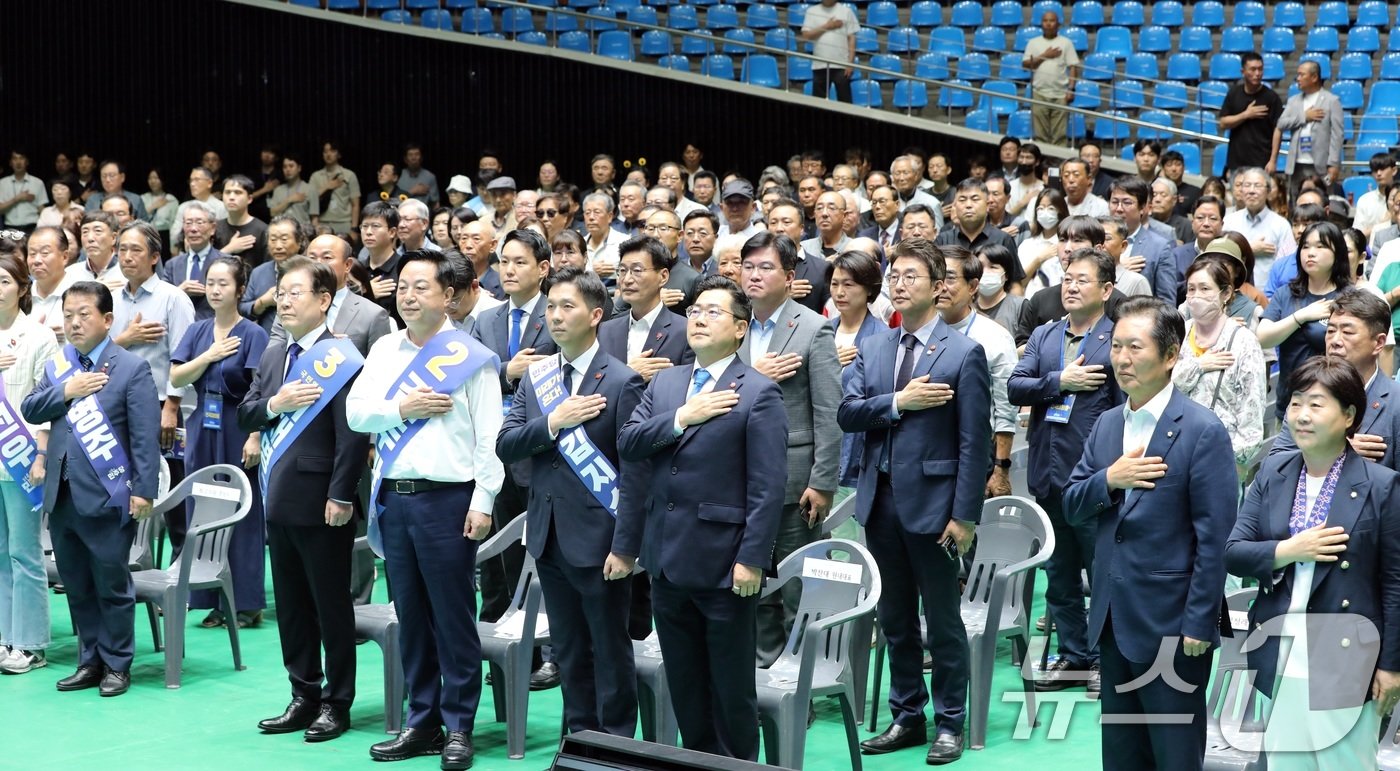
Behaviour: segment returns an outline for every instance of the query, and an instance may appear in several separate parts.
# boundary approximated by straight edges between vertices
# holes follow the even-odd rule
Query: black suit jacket
[[[795,279],[804,279],[812,283],[812,290],[807,296],[795,301],[821,315],[824,311],[825,306],[830,296],[830,291],[827,273],[829,263],[822,255],[806,252],[798,262],[795,274]]]
[[[686,319],[664,307],[651,327],[644,350],[651,349],[653,357],[664,357],[677,366],[694,362],[694,353],[689,347],[686,335]],[[624,363],[628,361],[627,348],[629,326],[631,322],[630,313],[624,313],[603,322],[599,327],[598,340],[603,352]]]
[[[497,441],[497,454],[504,463],[527,462],[531,467],[531,481],[527,513],[530,538],[526,546],[535,558],[543,557],[548,535],[556,539],[565,560],[575,567],[603,566],[609,552],[618,551],[613,544],[637,540],[615,532],[615,519],[596,499],[560,453],[557,438],[550,438],[547,420],[535,395],[534,385],[528,373],[522,379]],[[588,437],[619,473],[619,485],[623,475],[634,476],[646,471],[637,464],[619,464],[616,437],[638,404],[645,386],[639,375],[600,349],[578,383],[578,396],[602,395],[608,399],[603,413],[581,425]],[[635,485],[621,486],[617,524],[638,528],[643,520],[641,487]]]
[[[350,379],[327,407],[320,412],[292,442],[270,475],[265,493],[267,521],[292,526],[324,526],[325,503],[328,498],[349,503],[355,501],[369,446],[368,436],[350,430],[346,418],[345,402],[354,378]],[[283,416],[268,418],[267,403],[284,384],[287,344],[286,339],[270,344],[264,352],[250,389],[238,409],[239,427],[247,432],[260,431],[277,423]],[[328,330],[317,341],[335,338]]]
[[[189,262],[191,257],[190,253],[186,252],[175,256],[165,263],[160,272],[163,279],[174,286],[179,287],[187,278]],[[194,307],[196,320],[200,320],[213,317],[214,312],[204,295],[189,295]],[[223,253],[215,248],[211,248],[209,253],[200,265],[200,274],[197,278],[202,284],[206,281],[208,264],[216,259],[230,256]]]

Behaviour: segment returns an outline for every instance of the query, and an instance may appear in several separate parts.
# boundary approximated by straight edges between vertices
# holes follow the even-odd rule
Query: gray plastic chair
[[[1239,748],[1229,743],[1226,734],[1237,738],[1243,735],[1253,735],[1262,744],[1265,719],[1262,713],[1261,696],[1253,686],[1254,673],[1250,669],[1242,647],[1250,631],[1247,622],[1233,620],[1234,637],[1222,637],[1208,696],[1206,751],[1203,767],[1210,771],[1262,771],[1266,764],[1258,749]],[[1257,595],[1257,587],[1234,591],[1225,598],[1232,618],[1246,613]]]
[[[163,536],[164,520],[153,516],[139,523],[130,553],[129,566],[132,571],[146,570],[155,568],[156,542]],[[45,561],[47,579],[50,585],[61,583],[56,564],[49,527],[49,516],[46,511],[42,516],[40,539]],[[169,493],[171,476],[166,459],[161,456],[159,468],[157,501],[162,499]]]
[[[1380,739],[1378,753],[1378,766],[1381,771],[1400,771],[1400,709],[1396,709],[1385,722],[1383,726],[1383,733]]]
[[[397,734],[402,726],[406,689],[399,640],[399,624],[393,602],[385,604],[356,605],[354,609],[356,636],[374,641],[381,649],[383,662],[385,733]],[[368,538],[363,536],[355,539],[354,552],[361,552],[369,549]]]
[[[873,615],[881,592],[880,574],[874,560],[865,547],[853,541],[832,538],[811,544],[791,554],[778,565],[776,579],[766,583],[762,595],[771,595],[792,579],[802,582],[801,602],[786,648],[772,667],[756,670],[757,697],[767,763],[785,768],[802,769],[810,704],[813,697],[836,696],[842,710],[852,769],[861,769],[852,654],[856,648],[868,649],[870,637],[858,635],[853,621]],[[820,576],[825,561],[832,568],[859,568],[859,575],[842,578]]]
[[[857,646],[852,652],[851,663],[855,679],[855,708],[858,715],[864,714],[869,686],[870,656],[870,646]],[[831,538],[838,527],[854,517],[856,497],[853,493],[831,509],[821,526],[821,538]],[[857,619],[854,623],[852,634],[857,637],[863,636],[872,640],[877,626],[874,614]],[[862,546],[866,545],[864,528],[860,527],[857,540]]]
[[[508,755],[511,759],[524,758],[530,678],[534,648],[549,641],[548,625],[542,593],[533,557],[527,551],[511,606],[496,622],[478,622],[477,627],[481,639],[482,661],[489,664],[492,675],[492,692],[496,721],[506,723]],[[496,556],[515,543],[524,540],[526,517],[522,513],[479,547],[477,554],[478,562]]]
[[[646,741],[673,747],[678,746],[679,731],[657,633],[653,630],[645,640],[633,641],[634,664],[642,737]],[[642,566],[636,565],[633,575],[645,572]]]
[[[1263,443],[1251,458],[1246,470],[1245,477],[1240,480],[1242,489],[1247,489],[1271,451],[1274,444],[1279,434],[1272,434],[1264,439]]]
[[[232,576],[228,561],[228,551],[233,527],[247,515],[252,503],[251,487],[242,469],[227,463],[200,469],[190,474],[170,493],[155,504],[151,517],[155,518],[195,497],[195,507],[185,544],[177,563],[164,570],[152,569],[135,572],[132,577],[137,601],[146,603],[151,617],[153,638],[161,651],[161,626],[156,619],[154,607],[159,606],[163,612],[165,639],[164,648],[166,688],[179,688],[185,647],[184,632],[190,591],[196,589],[219,589],[225,615],[231,622],[236,614]],[[243,670],[237,623],[227,623],[235,670]]]

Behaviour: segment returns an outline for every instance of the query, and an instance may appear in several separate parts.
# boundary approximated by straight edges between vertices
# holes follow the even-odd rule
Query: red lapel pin
[[[655,339],[659,341],[663,339],[664,337],[664,333],[660,332],[659,332],[655,334]]]
[[[595,380],[601,380],[603,376],[601,372],[597,373],[595,373]]]
[[[926,352],[926,356],[931,354],[935,351],[936,347],[936,345],[931,345],[927,348]]]
[[[791,328],[795,326],[795,321],[791,320],[790,319],[787,325],[790,329]]]
[[[732,381],[729,385],[729,389],[733,389],[737,387],[737,382]]]
[[[1377,401],[1372,404],[1372,409],[1377,409],[1381,406],[1379,401]]]

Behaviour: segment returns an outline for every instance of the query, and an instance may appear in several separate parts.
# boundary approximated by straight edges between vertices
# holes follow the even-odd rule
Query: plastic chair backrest
[[[1166,53],[1172,49],[1170,28],[1160,25],[1141,27],[1138,34],[1138,50],[1142,52],[1157,53]]]
[[[744,82],[753,85],[772,88],[776,88],[782,86],[776,59],[771,55],[761,54],[747,56],[743,64]]]
[[[1204,26],[1194,25],[1182,28],[1179,34],[1178,48],[1182,53],[1206,53],[1215,49],[1210,30]]]
[[[866,7],[865,24],[872,27],[892,27],[898,25],[899,21],[898,6],[888,0],[879,0]]]
[[[1186,87],[1184,83],[1177,81],[1167,81],[1157,85],[1154,94],[1152,103],[1154,108],[1165,110],[1178,110],[1184,108],[1187,102],[1186,97]]]
[[[1070,14],[1071,23],[1079,26],[1092,27],[1103,26],[1106,22],[1106,15],[1102,3],[1097,0],[1076,0],[1071,7]]]
[[[1025,571],[1013,579],[1003,598],[1002,610],[1017,615],[1024,611],[1027,597],[1025,581],[1034,574],[1029,569],[1047,562],[1055,547],[1055,536],[1048,517],[1038,504],[1028,499],[1016,496],[1000,496],[988,500],[984,503],[973,565],[969,571],[961,602],[963,608],[990,608],[994,579],[999,572]],[[946,558],[935,553],[930,559]],[[989,626],[987,633],[996,633]]]
[[[1255,49],[1254,36],[1254,30],[1248,27],[1232,26],[1224,29],[1222,33],[1220,49],[1222,52],[1243,53],[1251,51]]]
[[[957,58],[962,56],[966,50],[963,32],[955,27],[937,27],[930,32],[929,45],[929,51],[946,54],[949,58]]]
[[[1167,150],[1174,150],[1182,154],[1185,168],[1187,173],[1195,174],[1199,174],[1201,170],[1201,149],[1196,143],[1179,142],[1168,145]]]
[[[1113,24],[1130,27],[1139,27],[1145,23],[1145,13],[1143,5],[1139,0],[1120,0],[1113,4],[1112,19]]]
[[[1287,0],[1274,6],[1272,23],[1276,26],[1295,28],[1300,28],[1307,25],[1306,14],[1303,3],[1292,0]]]
[[[696,8],[690,5],[678,5],[669,8],[667,15],[667,26],[679,30],[695,30],[698,26],[698,14]]]
[[[582,31],[574,30],[561,33],[558,38],[558,47],[565,50],[587,53],[591,52],[591,45],[588,34]]]
[[[243,470],[230,464],[217,464],[199,469],[187,475],[184,480],[153,506],[152,518],[156,518],[177,507],[183,508],[190,498],[195,499],[186,540],[178,562],[167,569],[171,574],[180,575],[195,583],[215,579],[227,568],[229,543],[232,536],[232,526],[244,518],[252,506],[252,488]]]
[[[1193,5],[1192,20],[1193,25],[1212,27],[1222,27],[1225,22],[1225,13],[1223,4],[1215,0],[1201,0]]]
[[[1152,23],[1170,27],[1179,27],[1185,25],[1185,12],[1183,4],[1178,0],[1164,0],[1153,4],[1151,14]]]
[[[942,24],[942,6],[933,0],[920,0],[912,5],[910,10],[909,23],[913,26],[923,28],[935,27]]]
[[[1005,50],[1007,45],[1006,36],[1003,29],[993,26],[985,26],[977,29],[973,36],[973,49],[993,53],[999,53]]]
[[[1262,3],[1252,0],[1238,0],[1235,4],[1233,12],[1233,25],[1261,28],[1265,23],[1265,10]]]
[[[815,622],[832,623],[831,619],[850,620],[873,612],[881,594],[881,580],[877,564],[866,548],[852,541],[841,539],[828,539],[808,545],[788,556],[777,567],[777,579],[768,582],[763,593],[769,595],[791,580],[801,581],[801,598],[786,646],[774,668],[782,669],[782,661],[801,664],[805,646],[816,645],[815,669],[826,670],[826,677],[837,680],[847,670],[853,641],[850,627],[840,624],[820,630],[818,639],[808,639],[808,626]]]
[[[1014,0],[997,0],[992,6],[990,24],[1005,28],[1016,28],[1022,23],[1022,4]]]

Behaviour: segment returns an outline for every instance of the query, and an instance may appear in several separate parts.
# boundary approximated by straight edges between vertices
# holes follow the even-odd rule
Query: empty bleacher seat
[[[804,22],[807,9],[812,6],[806,3],[797,3],[788,6],[787,10],[788,18],[788,25],[796,30],[800,30]]]
[[[791,82],[805,82],[813,80],[813,64],[811,59],[800,57],[795,57],[789,56],[787,59],[787,79]]]
[[[939,53],[931,52],[921,55],[916,61],[915,75],[920,78],[934,80],[948,80],[951,76],[947,57]]]
[[[725,42],[722,46],[721,52],[733,56],[744,56],[753,52],[752,46],[756,41],[755,33],[749,29],[732,29],[726,31],[723,36]]]
[[[1102,3],[1097,0],[1076,0],[1070,8],[1070,19],[1072,24],[1091,28],[1103,26],[1107,23],[1107,16]],[[1040,21],[1033,18],[1032,21]]]
[[[1165,53],[1170,51],[1172,47],[1170,30],[1166,26],[1154,25],[1141,28],[1138,34],[1138,50],[1142,52],[1155,53]]]
[[[983,26],[974,32],[972,46],[974,50],[995,53],[999,53],[1007,49],[1005,32],[1002,28],[991,26]]]
[[[1375,27],[1365,26],[1356,26],[1349,29],[1347,36],[1346,52],[1370,53],[1381,50],[1379,30]]]
[[[560,49],[586,53],[591,52],[591,40],[586,32],[576,30],[562,33],[558,36],[557,45]]]
[[[968,129],[992,133],[998,133],[999,122],[996,117],[988,108],[977,108],[967,112],[964,118],[964,126]]]
[[[962,31],[954,27],[936,27],[930,34],[928,51],[944,54],[950,58],[960,58],[965,52],[965,40]]]
[[[586,28],[594,32],[611,31],[617,28],[616,22],[617,12],[609,7],[600,7],[589,8],[586,14],[589,18],[585,22]]]
[[[958,88],[954,86],[970,86],[966,81],[956,80],[949,81],[949,85],[939,88],[938,107],[945,109],[969,109],[974,105],[973,93],[962,88]]]
[[[1022,4],[1014,0],[997,0],[992,6],[990,24],[1004,28],[1015,28],[1021,25],[1022,19]]]
[[[1255,50],[1254,35],[1254,30],[1248,27],[1232,26],[1224,29],[1221,34],[1220,52],[1244,53]]]
[[[408,24],[412,24],[413,20],[412,13],[406,10],[395,8],[384,12],[381,16],[381,20],[391,23]]]
[[[1379,76],[1380,80],[1400,80],[1400,53],[1394,52],[1387,53],[1381,58],[1381,62]]]
[[[723,54],[712,54],[704,58],[701,63],[701,74],[706,76],[729,80],[735,80],[735,73],[732,58]]]
[[[1082,140],[1087,136],[1085,117],[1082,114],[1074,113],[1069,116],[1067,131],[1067,138],[1073,141]]]
[[[727,4],[718,4],[708,8],[706,12],[706,27],[711,30],[718,31],[736,28],[740,26],[737,8],[733,5]]]
[[[1008,119],[1007,130],[1007,134],[1017,137],[1030,137],[1032,133],[1032,118],[1030,109],[1019,109],[1011,114]]]
[[[912,5],[910,9],[909,21],[910,25],[920,28],[930,28],[942,25],[942,6],[934,0],[920,0]]]
[[[1145,105],[1145,92],[1142,82],[1134,80],[1116,80],[1112,86],[1110,106],[1116,109],[1142,109]]]
[[[876,32],[873,28],[865,27],[861,27],[857,32],[855,36],[856,40],[856,50],[861,53],[873,53],[879,51],[879,40]]]
[[[1212,56],[1209,64],[1208,77],[1213,80],[1226,80],[1239,79],[1242,72],[1241,55],[1233,53],[1219,53]]]
[[[1179,34],[1178,49],[1184,53],[1208,53],[1214,50],[1214,43],[1212,39],[1212,34],[1208,28],[1201,26],[1183,27]]]
[[[864,107],[879,108],[883,106],[881,89],[879,83],[872,80],[865,79],[851,82],[852,100],[855,105]]]
[[[1225,25],[1225,12],[1223,4],[1215,0],[1200,0],[1192,6],[1192,24],[1212,28],[1218,28]]]
[[[1338,79],[1331,84],[1331,90],[1337,97],[1343,110],[1350,111],[1360,109],[1365,103],[1362,84],[1355,80],[1346,80]]]
[[[1275,53],[1265,53],[1261,55],[1264,70],[1263,79],[1271,83],[1284,79],[1285,75],[1284,61],[1282,55]]]
[[[713,52],[713,43],[705,38],[711,35],[709,30],[693,30],[691,35],[683,36],[680,43],[680,53],[689,56],[707,56]]]
[[[742,82],[752,85],[770,88],[777,88],[782,86],[776,59],[772,55],[762,54],[754,54],[744,58]]]
[[[1262,41],[1260,50],[1268,53],[1289,54],[1295,51],[1296,45],[1296,33],[1292,28],[1282,27],[1268,27],[1263,32]]]
[[[878,71],[867,73],[868,77],[876,81],[889,82],[898,79],[903,73],[903,65],[900,57],[886,54],[870,57],[869,65]]]
[[[467,33],[481,35],[494,32],[495,28],[494,18],[490,10],[485,8],[473,8],[464,10],[461,21],[461,31]]]
[[[1152,5],[1151,12],[1151,20],[1153,24],[1174,28],[1179,28],[1185,24],[1185,12],[1183,4],[1178,0],[1163,0]]]
[[[1369,114],[1362,116],[1356,139],[1358,145],[1371,145],[1376,144],[1393,145],[1400,137],[1400,131],[1397,131],[1397,117],[1393,114]]]
[[[1350,25],[1349,12],[1347,3],[1340,0],[1329,0],[1319,5],[1314,23],[1318,26],[1323,26],[1335,28],[1346,28]]]
[[[432,9],[425,10],[420,18],[420,23],[424,28],[443,30],[449,30],[453,29],[453,23],[450,11],[443,9]]]
[[[796,51],[796,35],[791,29],[784,27],[777,28],[765,31],[763,39],[764,46],[790,51]]]
[[[1266,20],[1265,8],[1262,3],[1255,0],[1239,0],[1234,4],[1233,15],[1233,25],[1255,28],[1264,27]]]
[[[1272,25],[1291,28],[1302,28],[1307,26],[1306,14],[1303,3],[1292,0],[1288,0],[1276,4],[1273,8],[1273,14]]]
[[[545,47],[549,45],[548,37],[544,32],[538,31],[529,31],[516,36],[516,41],[520,43]]]
[[[600,56],[625,61],[633,61],[634,57],[630,30],[609,30],[598,34],[597,52]]]
[[[1372,85],[1369,100],[1366,111],[1368,115],[1400,115],[1400,82],[1388,81],[1381,81]]]
[[[1027,81],[1031,79],[1031,74],[1023,65],[1023,56],[1019,54],[1012,54],[1008,53],[1000,58],[1000,77],[1005,80],[1018,81]]]
[[[1172,127],[1172,121],[1171,114],[1162,109],[1145,110],[1139,114],[1139,120],[1161,127]],[[1169,138],[1173,134],[1155,128],[1139,127],[1136,132],[1139,139],[1160,139]]]
[[[1228,83],[1220,80],[1208,80],[1201,83],[1199,87],[1198,98],[1201,107],[1208,109],[1217,109],[1222,108],[1224,99],[1230,87]]]
[[[983,9],[981,3],[976,0],[960,0],[953,4],[949,21],[950,25],[963,28],[975,28],[983,25]]]
[[[1214,110],[1192,110],[1185,113],[1182,120],[1182,126],[1184,130],[1213,135],[1219,134],[1217,114]]]
[[[991,66],[990,59],[986,54],[978,53],[970,53],[960,59],[958,66],[958,78],[974,82],[986,80],[991,77]]]
[[[695,30],[699,27],[697,9],[692,5],[679,5],[669,8],[667,15],[667,26],[673,29],[685,31]]]
[[[1157,109],[1168,110],[1177,110],[1184,109],[1187,103],[1187,93],[1185,84],[1179,81],[1168,80],[1158,84],[1154,90],[1153,95],[1152,106]]]
[[[1077,51],[1087,51],[1089,48],[1089,39],[1087,30],[1085,28],[1076,26],[1070,26],[1062,29],[1061,34],[1069,40],[1075,47]]]
[[[1041,28],[1034,26],[1026,26],[1018,29],[1015,35],[1013,46],[1014,50],[1020,51],[1024,51],[1029,41],[1042,34]]]
[[[628,8],[626,12],[626,16],[629,21],[636,24],[645,24],[654,26],[658,26],[658,15],[657,11],[654,7],[646,6],[636,6],[638,7]]]
[[[1131,78],[1150,80],[1157,80],[1160,76],[1157,57],[1149,53],[1136,53],[1128,57],[1124,69],[1124,74]]]
[[[1141,0],[1119,0],[1113,4],[1112,19],[1112,24],[1134,28],[1142,26],[1145,22],[1145,12]]]
[[[980,106],[990,110],[992,115],[999,118],[1010,115],[1020,103],[1014,98],[1020,94],[1017,85],[1007,81],[993,80],[982,84],[983,89],[992,92],[999,96],[982,96]]]
[[[502,10],[500,28],[503,33],[515,35],[534,30],[534,21],[530,9],[524,8],[506,8]]]
[[[865,24],[872,27],[894,27],[899,25],[899,11],[895,3],[888,0],[879,0],[870,4],[866,9]]]
[[[1102,104],[1101,89],[1098,83],[1082,79],[1075,82],[1073,96],[1070,105],[1077,108],[1089,110],[1098,109]]]
[[[1331,53],[1339,50],[1339,33],[1336,28],[1328,27],[1315,27],[1308,31],[1304,49],[1306,52]]]
[[[669,55],[672,50],[672,39],[669,33],[657,30],[650,30],[642,33],[640,44],[640,52],[643,56],[658,57]]]
[[[1358,5],[1357,16],[1355,22],[1356,26],[1386,27],[1390,26],[1389,10],[1387,4],[1381,0],[1364,0]]]
[[[895,108],[908,110],[925,108],[928,104],[928,97],[926,85],[922,82],[907,80],[899,80],[894,85],[893,96],[891,104]]]
[[[1195,82],[1201,80],[1203,71],[1200,57],[1194,54],[1181,53],[1172,55],[1168,58],[1166,76],[1168,80]]]
[[[1364,53],[1346,53],[1340,58],[1337,75],[1339,80],[1350,80],[1362,82],[1368,81],[1371,77],[1372,71],[1371,57]]]
[[[886,40],[886,51],[893,53],[904,53],[921,50],[921,45],[918,30],[911,26],[902,26],[889,31]]]
[[[1129,139],[1131,135],[1130,125],[1120,120],[1128,118],[1127,114],[1121,111],[1107,111],[1097,118],[1094,123],[1093,134],[1094,138],[1101,141],[1116,141]]]
[[[1113,79],[1116,69],[1116,62],[1111,54],[1101,53],[1092,53],[1083,58],[1081,69],[1081,77],[1086,80],[1097,81],[1109,81]]]
[[[690,63],[688,57],[681,55],[670,55],[661,58],[658,62],[658,65],[664,68],[677,71],[690,72]]]

